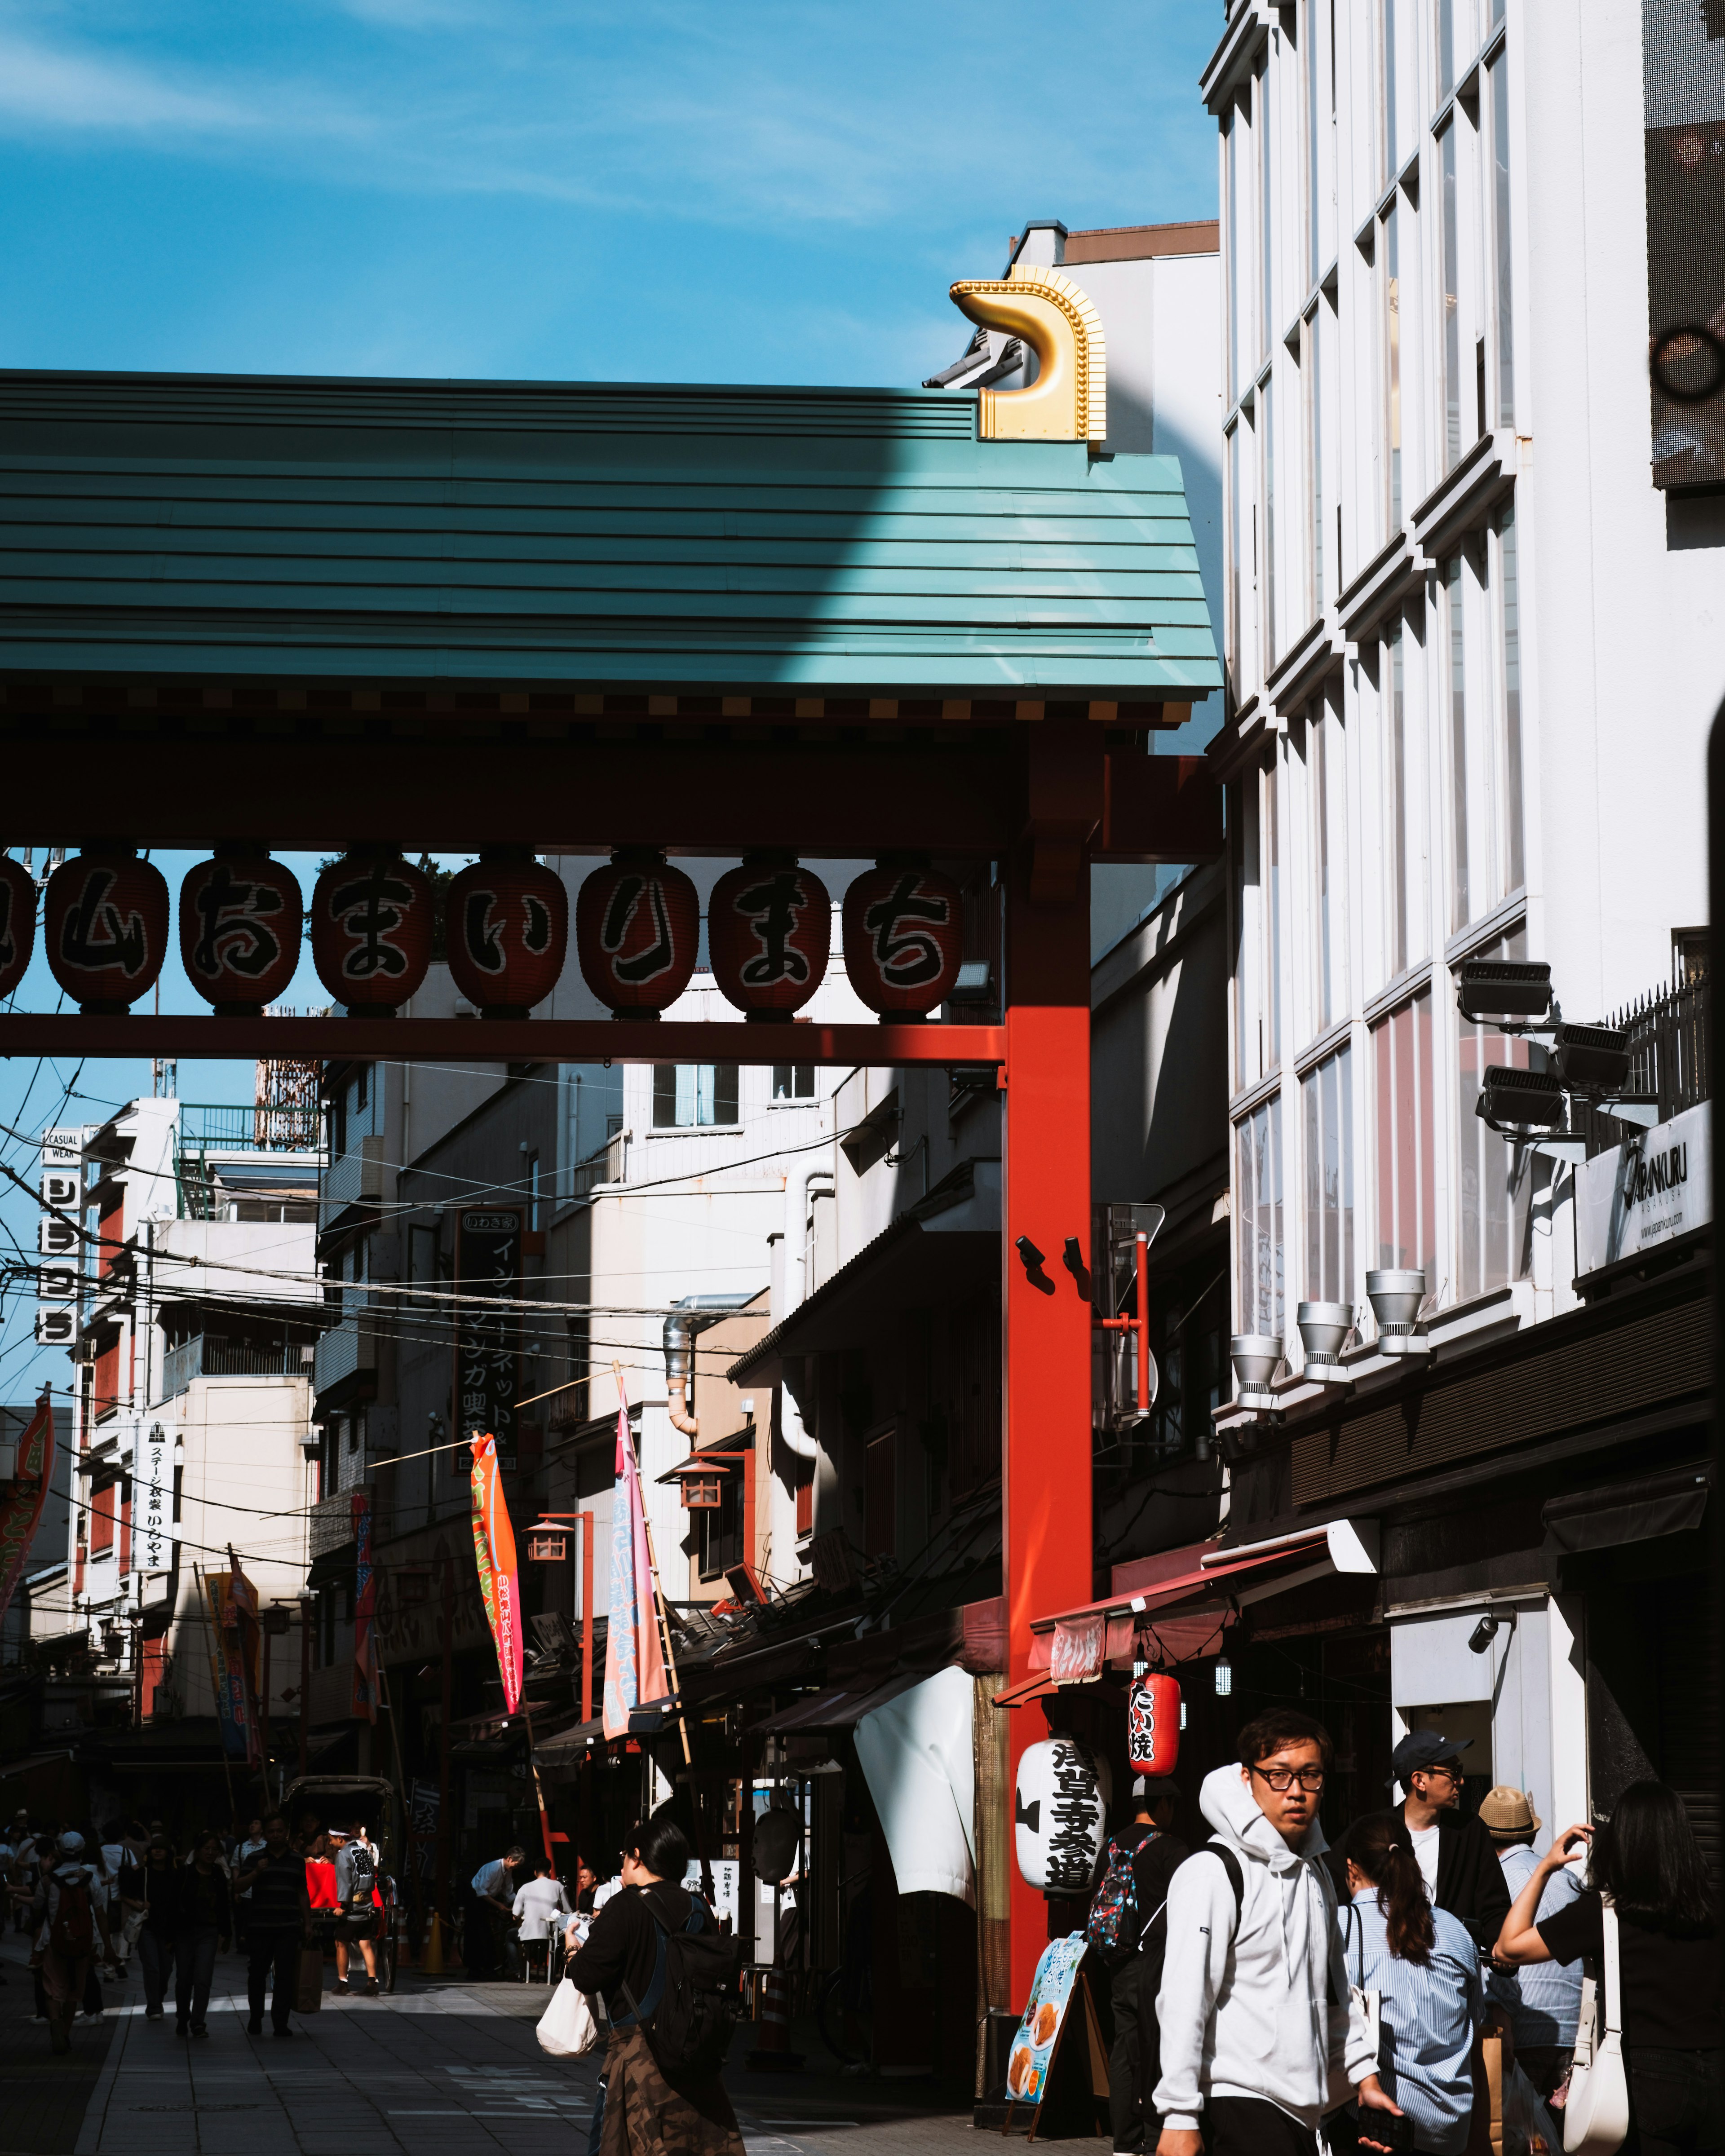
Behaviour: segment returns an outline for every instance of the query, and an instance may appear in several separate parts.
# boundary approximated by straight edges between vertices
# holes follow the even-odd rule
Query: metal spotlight
[[[1469,959],[1461,965],[1458,983],[1458,1007],[1463,1017],[1476,1022],[1502,1021],[1521,1027],[1546,1018],[1552,1009],[1551,968],[1545,962]]]
[[[1573,1089],[1615,1095],[1623,1092],[1630,1078],[1630,1057],[1626,1031],[1601,1025],[1565,1023],[1557,1029],[1555,1051],[1556,1072],[1566,1086]]]
[[[1486,1652],[1501,1627],[1502,1620],[1497,1615],[1489,1613],[1482,1616],[1471,1635],[1467,1644],[1471,1653],[1481,1655]]]
[[[1486,1067],[1475,1112],[1494,1130],[1507,1135],[1562,1130],[1567,1123],[1566,1101],[1563,1086],[1555,1074],[1505,1066]]]

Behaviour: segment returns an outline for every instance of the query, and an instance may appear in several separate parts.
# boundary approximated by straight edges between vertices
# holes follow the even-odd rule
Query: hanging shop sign
[[[258,1016],[288,988],[298,966],[304,916],[301,888],[293,871],[259,847],[219,847],[213,857],[193,865],[182,881],[178,922],[181,957],[189,982],[220,1016]]]
[[[82,1267],[77,1222],[81,1200],[83,1129],[78,1126],[49,1129],[42,1139],[39,1188],[43,1209],[39,1219],[39,1257],[34,1337],[38,1345],[70,1347],[76,1335]]]
[[[255,1593],[241,1571],[205,1573],[203,1581],[210,1617],[212,1665],[218,1722],[223,1748],[228,1758],[255,1766],[260,1759],[258,1726],[254,1712],[255,1671],[252,1665],[258,1633]]]
[[[1127,1752],[1134,1773],[1149,1777],[1171,1776],[1178,1764],[1181,1699],[1178,1681],[1165,1673],[1153,1672],[1134,1679],[1127,1697]]]
[[[520,1703],[524,1673],[524,1645],[520,1606],[519,1574],[513,1530],[500,1478],[497,1451],[490,1435],[475,1435],[471,1443],[472,1465],[470,1481],[472,1528],[477,1569],[483,1600],[497,1656],[506,1714],[514,1715]]]
[[[518,1296],[523,1213],[519,1208],[470,1208],[459,1212],[455,1258],[457,1440],[465,1445],[478,1433],[490,1433],[495,1440],[498,1465],[506,1472],[517,1466],[519,1375],[516,1314],[506,1305]]]
[[[313,963],[326,991],[351,1013],[392,1016],[422,985],[430,963],[436,909],[429,878],[390,849],[355,849],[321,870],[311,903]]]
[[[1096,1762],[1088,1748],[1070,1735],[1056,1734],[1025,1749],[1019,1760],[1015,1788],[1014,1815],[1016,1858],[1021,1876],[1030,1887],[1050,1895],[1086,1896],[1104,1840],[1106,1805]]]
[[[11,995],[23,978],[34,949],[37,889],[34,880],[21,863],[8,855],[0,857],[0,998]]]
[[[133,1559],[135,1569],[146,1574],[170,1571],[174,1567],[173,1473],[174,1438],[157,1422],[136,1445],[133,1471]]]
[[[525,848],[490,848],[454,877],[445,896],[446,945],[449,968],[457,990],[487,1019],[521,1018],[552,993],[561,973],[567,947],[568,896],[562,880]]]
[[[167,952],[171,907],[168,887],[160,870],[131,848],[105,848],[80,854],[64,861],[49,879],[43,906],[46,957],[57,983],[90,1015],[122,1014],[156,983]]]
[[[716,981],[726,998],[752,1019],[783,1019],[809,1000],[822,983],[830,952],[831,901],[821,880],[786,853],[764,851],[749,855],[715,884],[707,907],[709,951]]]
[[[1577,1173],[1577,1272],[1583,1276],[1670,1241],[1712,1221],[1711,1101],[1702,1103],[1662,1124],[1635,1133],[1618,1147],[1584,1163]]]
[[[694,883],[655,849],[619,849],[608,864],[588,874],[580,887],[575,908],[578,955],[583,978],[593,995],[618,1018],[655,1016],[670,1006],[686,988],[697,963],[700,940],[700,901]]]
[[[884,1016],[924,1016],[947,998],[957,983],[962,961],[963,896],[957,884],[916,860],[886,859],[854,880],[846,891],[843,908],[843,942],[845,969],[851,988],[866,1007]]]

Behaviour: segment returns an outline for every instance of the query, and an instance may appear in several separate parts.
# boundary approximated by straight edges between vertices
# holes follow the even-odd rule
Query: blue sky
[[[1168,221],[1215,213],[1216,136],[1195,90],[1223,18],[1215,0],[1100,0],[1088,7],[746,0],[598,5],[540,0],[0,0],[0,194],[8,211],[0,264],[0,367],[907,384],[956,357],[968,331],[945,295],[953,277],[999,274],[1009,239],[1030,216],[1060,216],[1070,228]],[[33,1135],[49,1119],[96,1122],[151,1082],[145,1062],[0,1065],[0,1123]],[[9,1294],[0,1336],[0,1398],[21,1399],[67,1363],[30,1347],[30,1300]],[[182,1099],[249,1101],[250,1065],[182,1065]],[[0,1241],[34,1248],[36,1209],[9,1184],[0,1196]],[[52,1010],[59,994],[39,955],[15,1006]],[[173,957],[163,975],[163,1009],[198,1008]],[[33,1147],[0,1131],[0,1158],[33,1183]],[[306,960],[286,1003],[326,1001]],[[193,855],[158,856],[174,890]],[[291,857],[309,896],[316,863]]]

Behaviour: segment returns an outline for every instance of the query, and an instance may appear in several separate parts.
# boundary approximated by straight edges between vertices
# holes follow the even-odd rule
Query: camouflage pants
[[[633,2028],[611,2033],[606,2058],[607,2084],[600,2144],[601,2156],[744,2156],[743,2143],[731,2102],[718,2076],[673,2087],[662,2075],[643,2034]]]

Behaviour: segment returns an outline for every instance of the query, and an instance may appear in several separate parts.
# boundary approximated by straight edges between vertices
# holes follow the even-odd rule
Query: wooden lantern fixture
[[[963,896],[957,884],[916,856],[886,856],[850,883],[843,903],[843,942],[846,973],[855,993],[867,1007],[884,1017],[922,1017],[947,998],[957,983],[962,961]]]
[[[708,907],[709,948],[716,982],[726,997],[753,1022],[783,1021],[810,999],[821,984],[829,960],[831,932],[831,901],[822,880],[788,852],[754,852],[715,884]]]
[[[568,896],[562,880],[525,847],[501,846],[482,849],[480,858],[455,875],[444,898],[448,961],[455,987],[487,1019],[521,1018],[552,993],[561,973],[567,948]]]
[[[86,1015],[121,1015],[156,983],[167,952],[171,906],[169,889],[160,870],[131,848],[101,845],[67,860],[54,872],[46,890],[44,919],[48,962],[56,981]]]
[[[526,1538],[526,1554],[529,1560],[534,1562],[562,1563],[567,1560],[569,1544],[567,1532],[561,1529],[539,1529],[530,1531]]]
[[[182,963],[193,987],[220,1016],[256,1017],[289,987],[297,968],[305,911],[299,880],[285,864],[272,860],[261,845],[218,846],[212,858],[194,865],[181,883],[178,926]]]
[[[718,1510],[721,1503],[721,1478],[717,1473],[709,1474],[685,1474],[680,1478],[683,1505],[686,1510]]]
[[[37,893],[34,880],[21,863],[8,855],[0,856],[0,998],[10,995],[20,983],[33,955]]]
[[[346,1009],[368,1016],[392,1016],[422,985],[431,960],[435,899],[429,878],[392,848],[354,848],[320,873],[311,901],[311,937],[314,963],[324,987]]]
[[[668,865],[662,852],[648,847],[618,850],[608,864],[588,874],[580,887],[576,903],[576,937],[580,968],[589,990],[619,1019],[655,1019],[682,994],[693,974],[699,952],[700,902],[695,884],[683,871]]]

